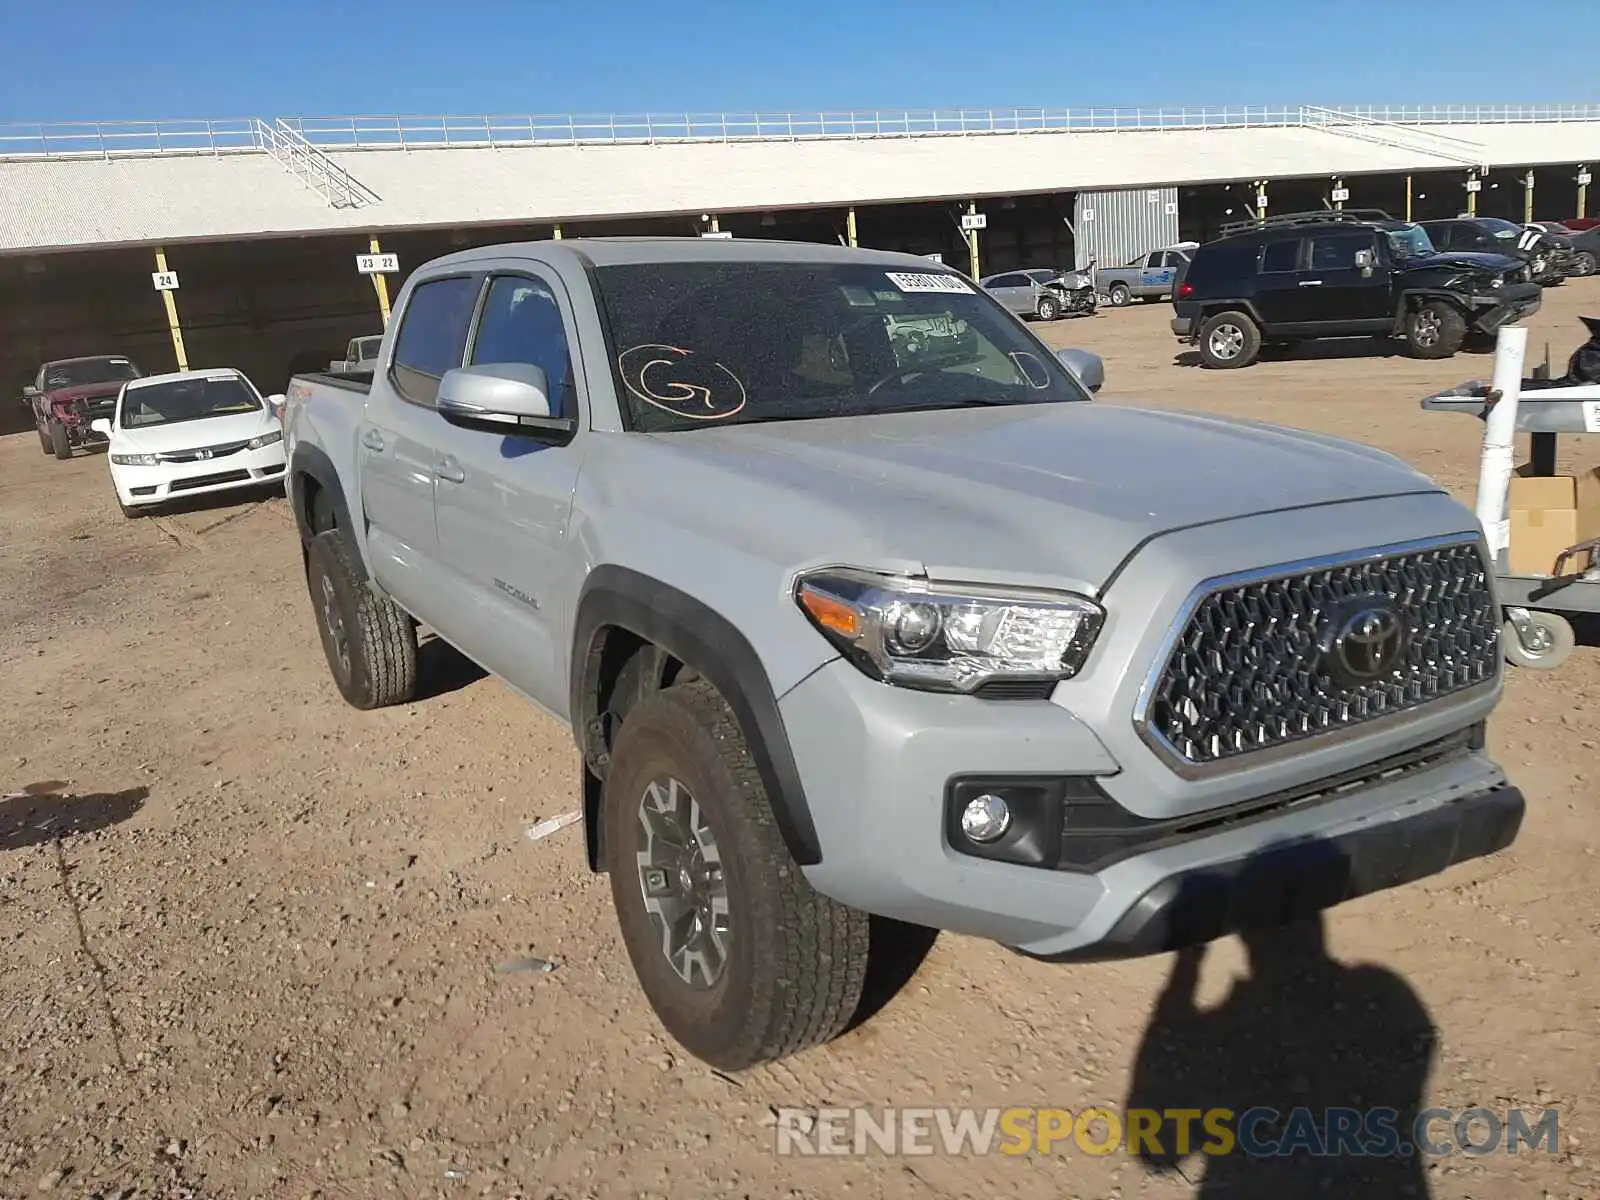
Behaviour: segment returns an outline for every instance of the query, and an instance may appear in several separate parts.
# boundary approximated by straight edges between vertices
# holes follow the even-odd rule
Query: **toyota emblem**
[[[208,449],[202,449],[197,451],[196,458],[203,460],[208,460],[212,458],[212,451]]]
[[[1385,597],[1368,597],[1344,606],[1331,617],[1323,643],[1323,665],[1334,681],[1345,688],[1359,687],[1392,675],[1402,658],[1408,642],[1408,629],[1401,615]]]

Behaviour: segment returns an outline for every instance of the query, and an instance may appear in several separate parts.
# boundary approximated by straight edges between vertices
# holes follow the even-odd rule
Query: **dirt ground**
[[[569,734],[438,646],[427,652],[427,698],[371,715],[347,709],[330,684],[304,593],[293,529],[281,497],[132,521],[120,518],[100,454],[55,462],[28,432],[0,439],[0,793],[0,846],[0,1197],[784,1197],[1179,1197],[1193,1195],[1206,1163],[1158,1176],[1121,1153],[795,1159],[775,1153],[774,1106],[1121,1106],[1142,1093],[1140,1046],[1153,1021],[1170,1040],[1165,1099],[1192,1080],[1191,1106],[1314,1103],[1560,1108],[1561,1151],[1434,1158],[1405,1185],[1358,1187],[1339,1168],[1301,1181],[1305,1194],[1574,1199],[1600,1196],[1599,879],[1597,872],[1600,652],[1584,647],[1557,673],[1512,673],[1491,747],[1528,796],[1528,821],[1511,851],[1338,909],[1326,922],[1330,961],[1311,956],[1263,983],[1268,1017],[1212,1019],[1247,960],[1238,942],[1214,944],[1200,967],[1197,1012],[1180,987],[1159,1007],[1173,959],[1077,967],[1041,965],[982,942],[946,935],[877,1017],[829,1047],[736,1079],[716,1074],[669,1046],[633,982],[602,880],[586,873],[579,828],[531,842],[529,822],[574,808],[578,761]],[[1418,410],[1421,395],[1491,369],[1484,355],[1424,364],[1344,345],[1238,372],[1206,372],[1178,362],[1162,304],[1052,325],[1045,336],[1103,353],[1110,378],[1103,400],[1224,412],[1346,435],[1397,452],[1471,499],[1481,426]],[[1549,291],[1530,344],[1563,362],[1581,334],[1577,314],[1600,313],[1600,279]],[[553,973],[496,972],[529,953],[556,962]],[[1571,438],[1570,454],[1600,458],[1600,445]]]

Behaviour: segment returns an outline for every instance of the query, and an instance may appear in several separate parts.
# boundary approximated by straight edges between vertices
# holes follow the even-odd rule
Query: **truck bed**
[[[298,382],[330,387],[365,394],[369,393],[373,382],[373,371],[347,373],[317,372],[297,374],[291,377],[289,384],[290,388]]]

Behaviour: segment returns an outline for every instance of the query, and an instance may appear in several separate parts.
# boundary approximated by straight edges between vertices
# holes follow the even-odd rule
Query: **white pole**
[[[1476,503],[1476,514],[1484,529],[1491,553],[1498,561],[1509,546],[1509,523],[1506,513],[1507,493],[1514,466],[1516,420],[1528,332],[1525,327],[1506,325],[1498,330],[1491,388],[1499,397],[1487,413]]]

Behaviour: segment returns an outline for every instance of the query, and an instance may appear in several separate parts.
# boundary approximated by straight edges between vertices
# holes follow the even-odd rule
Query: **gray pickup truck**
[[[371,378],[296,376],[284,422],[311,603],[336,687],[358,709],[407,702],[417,684],[417,624],[424,624],[572,730],[581,756],[588,864],[608,873],[623,939],[642,987],[670,1035],[709,1064],[736,1070],[826,1041],[853,1020],[881,931],[917,925],[992,939],[1033,957],[1062,961],[1151,954],[1304,915],[1507,846],[1522,820],[1523,797],[1484,752],[1484,726],[1501,693],[1501,622],[1478,522],[1440,487],[1390,455],[1309,432],[1096,402],[1098,359],[1050,350],[1024,324],[958,274],[908,255],[763,241],[579,239],[472,249],[432,261],[407,279]],[[891,337],[919,323],[962,332],[950,337]]]

